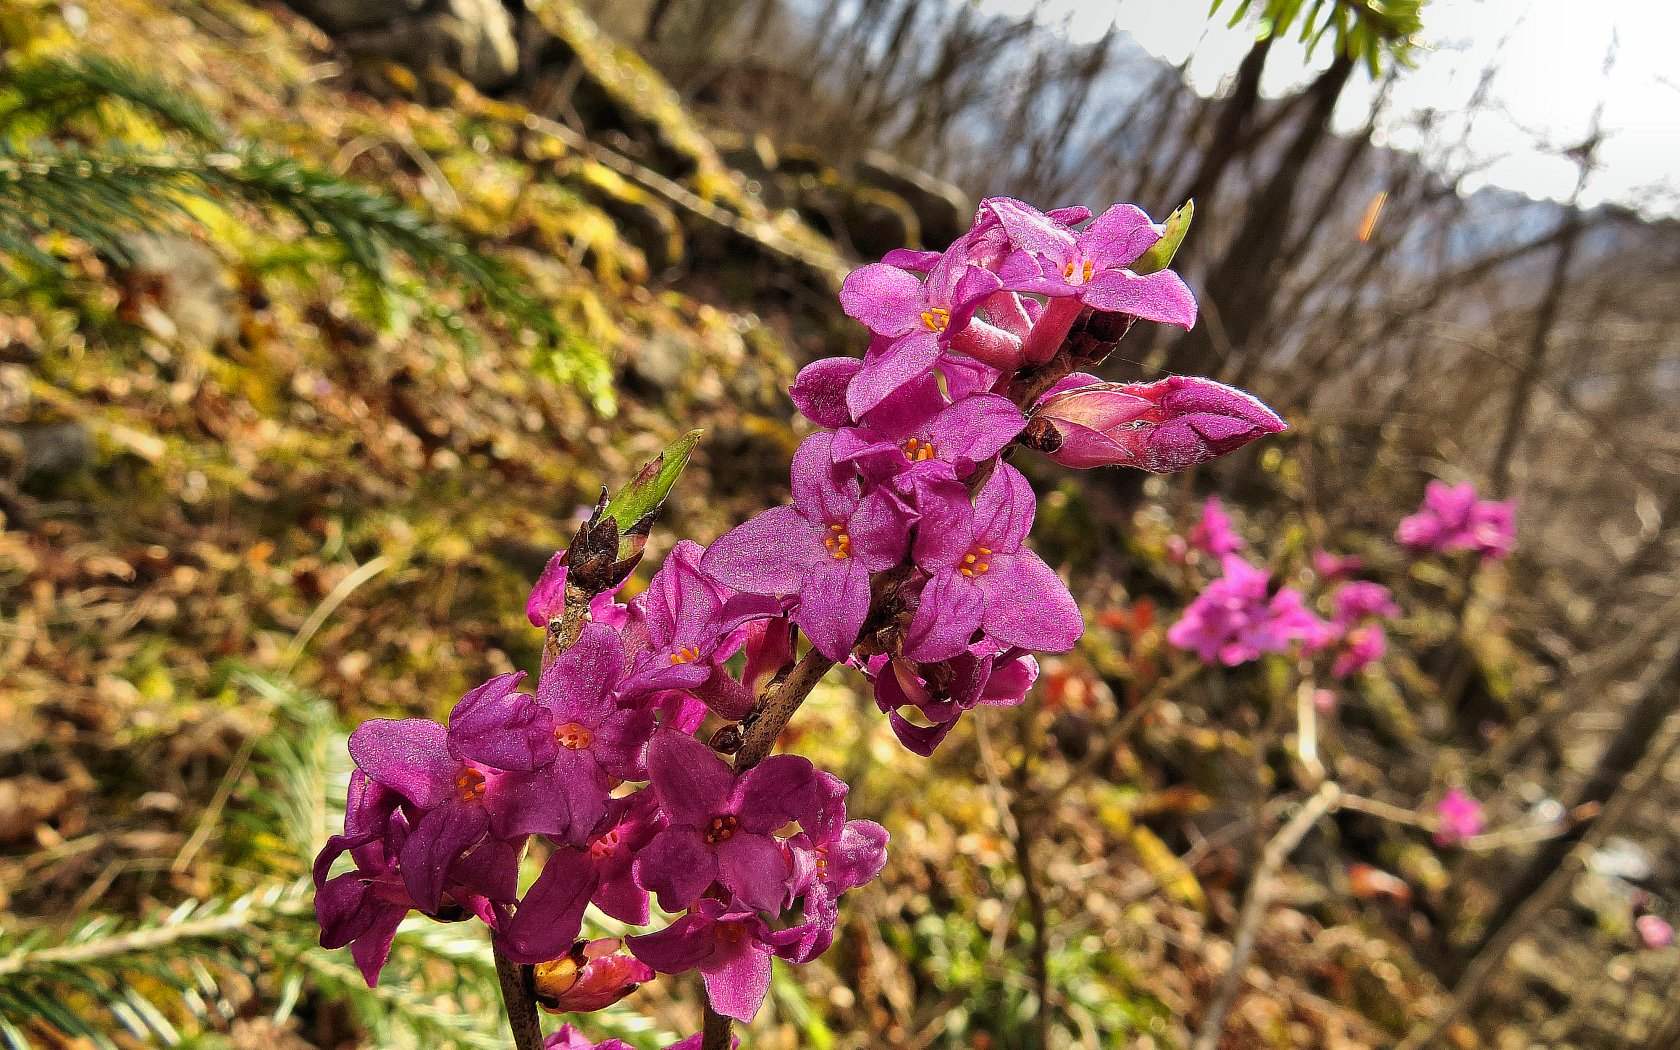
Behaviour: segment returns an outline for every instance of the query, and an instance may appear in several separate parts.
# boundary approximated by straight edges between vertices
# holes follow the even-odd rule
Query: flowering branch
[[[1026,448],[1074,469],[1113,465],[1166,473],[1211,460],[1285,425],[1254,398],[1209,380],[1175,376],[1150,384],[1106,383],[1091,374],[1138,319],[1191,327],[1197,304],[1167,264],[1189,220],[1184,210],[1165,228],[1131,205],[1043,212],[1004,197],[983,201],[971,229],[943,252],[897,251],[850,274],[839,293],[843,309],[872,332],[864,357],[821,359],[801,370],[789,396],[816,428],[792,459],[792,504],[766,510],[706,546],[679,540],[642,593],[625,605],[613,597],[638,564],[655,516],[699,435],[688,433],[591,514],[533,587],[526,614],[546,634],[535,694],[521,692],[522,673],[502,674],[463,695],[444,725],[424,719],[368,721],[351,736],[354,773],[343,833],[328,841],[315,870],[323,946],[348,945],[370,983],[378,979],[397,924],[412,909],[442,921],[481,920],[490,926],[505,1003],[518,1050],[539,1048],[538,1008],[575,1013],[603,1008],[659,974],[701,973],[707,1002],[704,1029],[669,1050],[727,1050],[733,1021],[751,1021],[768,993],[773,958],[801,965],[832,944],[842,895],[876,878],[886,862],[886,829],[846,817],[847,784],[799,756],[771,753],[805,698],[837,664],[860,670],[895,735],[910,752],[929,756],[968,710],[1021,704],[1039,673],[1034,653],[1071,650],[1085,626],[1068,586],[1027,544],[1038,500],[1008,454]],[[592,906],[632,927],[652,923],[651,897],[676,918],[665,928],[610,941],[578,940],[585,910]],[[1041,1042],[1050,1034],[1043,909],[1027,839],[1020,855],[1034,914]],[[532,836],[546,837],[549,857],[535,883],[518,893],[518,862]],[[593,1047],[568,1025],[546,1047]]]

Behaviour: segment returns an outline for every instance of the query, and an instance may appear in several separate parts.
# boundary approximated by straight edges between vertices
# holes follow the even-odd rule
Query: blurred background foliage
[[[524,590],[594,496],[693,426],[708,431],[652,545],[711,536],[782,495],[798,430],[783,390],[803,360],[863,349],[832,296],[848,265],[905,243],[941,247],[965,227],[977,195],[1006,192],[1049,203],[1136,200],[1157,215],[1194,196],[1197,225],[1178,262],[1203,296],[1204,324],[1188,336],[1138,330],[1108,368],[1114,379],[1197,371],[1251,386],[1295,424],[1285,437],[1178,479],[1033,470],[1045,499],[1035,540],[1071,578],[1091,621],[1080,651],[1051,661],[1026,709],[969,718],[931,763],[906,756],[849,678],[820,690],[788,741],[855,784],[853,812],[886,822],[895,839],[888,876],[854,901],[831,954],[777,980],[750,1047],[1188,1047],[1231,957],[1231,936],[1259,847],[1302,794],[1286,662],[1202,672],[1162,638],[1207,569],[1171,555],[1206,491],[1225,493],[1258,560],[1309,589],[1313,549],[1359,554],[1404,606],[1387,660],[1344,688],[1320,748],[1345,788],[1417,815],[1451,782],[1487,800],[1494,824],[1518,830],[1604,803],[1672,737],[1680,680],[1675,557],[1680,243],[1673,220],[1627,208],[1460,191],[1470,175],[1381,144],[1382,84],[1405,75],[1427,5],[1289,1],[1216,4],[1213,17],[1255,27],[1252,45],[1215,96],[1113,32],[1073,45],[1036,14],[912,0],[452,0],[422,3],[18,0],[0,12],[0,1044],[23,1046],[501,1046],[484,946],[456,927],[412,922],[379,989],[364,989],[344,956],[315,949],[306,866],[342,803],[344,726],[374,714],[437,714],[483,676],[535,663],[541,639],[522,618]],[[1581,832],[1470,851],[1436,850],[1424,829],[1347,810],[1322,823],[1285,870],[1220,1046],[1329,1049],[1388,1046],[1441,1006],[1483,944],[1512,929],[1515,946],[1442,1046],[1668,1047],[1680,1044],[1672,990],[1680,950],[1639,948],[1632,915],[1677,910],[1674,779],[1655,777],[1555,906],[1512,924]],[[1389,537],[1433,475],[1519,499],[1518,555],[1496,568],[1401,556]],[[584,1025],[649,1049],[695,1027],[695,989],[663,980]],[[1316,40],[1314,76],[1281,98],[1260,91],[1279,39]],[[1362,131],[1340,133],[1331,116],[1356,83],[1379,85]],[[1600,144],[1596,127],[1557,151],[1586,180]]]

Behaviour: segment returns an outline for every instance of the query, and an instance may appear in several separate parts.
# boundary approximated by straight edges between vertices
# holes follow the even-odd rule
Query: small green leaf
[[[608,504],[605,514],[617,524],[620,540],[620,557],[627,556],[638,545],[637,536],[644,541],[653,515],[658,512],[688,462],[689,456],[703,434],[702,430],[693,430],[682,436],[642,468],[633,479],[624,485]]]
[[[1194,200],[1188,200],[1169,215],[1165,223],[1165,234],[1131,266],[1132,272],[1141,275],[1150,274],[1164,269],[1169,265],[1190,228],[1194,211]]]

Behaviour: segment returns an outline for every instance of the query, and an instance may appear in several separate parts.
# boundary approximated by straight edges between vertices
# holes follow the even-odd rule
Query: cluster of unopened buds
[[[537,997],[556,1011],[598,1010],[657,974],[702,973],[710,1008],[723,1017],[750,1021],[767,995],[773,958],[800,964],[822,955],[834,938],[842,895],[878,876],[886,861],[887,831],[846,814],[847,785],[802,757],[769,753],[802,697],[837,664],[861,671],[901,743],[926,756],[975,705],[1019,705],[1038,674],[1034,653],[1070,650],[1084,631],[1080,608],[1059,576],[1025,544],[1037,509],[1032,487],[1007,458],[1023,447],[1075,468],[1118,464],[1162,473],[1202,463],[1285,426],[1255,398],[1208,380],[1174,377],[1147,384],[1107,383],[1090,374],[1136,319],[1190,327],[1197,311],[1189,288],[1165,266],[1182,234],[1129,205],[1041,212],[1009,198],[983,201],[971,230],[944,252],[897,251],[850,274],[839,296],[845,311],[873,333],[865,356],[822,359],[802,369],[789,393],[815,427],[792,458],[792,502],[757,515],[707,546],[679,541],[641,594],[621,605],[613,594],[635,565],[581,550],[602,525],[600,509],[534,588],[527,613],[551,641],[533,695],[518,672],[497,676],[463,696],[444,724],[418,719],[368,721],[350,737],[355,770],[343,834],[331,839],[315,868],[324,945],[348,945],[371,983],[386,960],[397,924],[413,909],[437,919],[481,919],[505,959],[532,966]],[[587,905],[625,924],[664,927],[615,942],[578,940]],[[520,859],[536,835],[548,853],[539,877],[520,894]],[[568,1027],[550,1045],[590,1046]]]

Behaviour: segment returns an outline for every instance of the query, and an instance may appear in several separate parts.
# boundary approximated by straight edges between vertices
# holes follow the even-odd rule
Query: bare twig
[[[1228,1014],[1242,987],[1244,970],[1255,946],[1259,928],[1271,899],[1277,875],[1291,854],[1318,820],[1335,808],[1341,797],[1340,788],[1332,781],[1326,781],[1266,845],[1241,910],[1234,938],[1230,964],[1219,985],[1192,1046],[1192,1050],[1216,1050]]]

